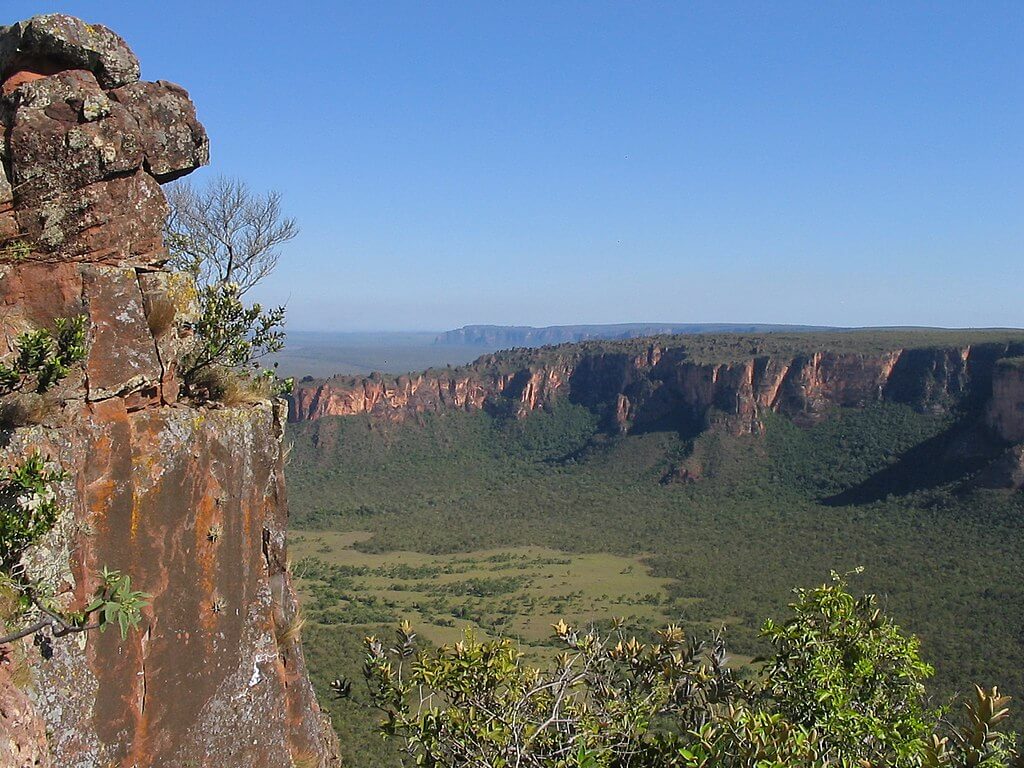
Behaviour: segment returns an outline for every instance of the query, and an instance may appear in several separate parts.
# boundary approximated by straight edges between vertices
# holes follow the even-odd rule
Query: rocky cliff
[[[835,406],[858,407],[879,399],[910,404],[921,409],[944,411],[954,406],[990,403],[991,418],[1005,440],[1016,441],[1021,422],[1015,405],[999,405],[1019,390],[1017,380],[1001,372],[994,388],[992,383],[998,361],[1024,351],[1024,333],[912,333],[762,335],[758,336],[671,337],[652,340],[557,346],[534,351],[517,350],[485,356],[468,366],[397,377],[375,375],[368,378],[341,377],[298,385],[292,399],[291,420],[302,421],[330,415],[367,414],[396,421],[421,412],[492,407],[524,415],[564,397],[604,414],[610,427],[620,432],[664,427],[695,432],[716,421],[735,434],[760,433],[765,412],[775,412],[813,421]]]
[[[294,630],[297,605],[286,566],[285,533],[287,516],[281,444],[285,408],[274,402],[234,408],[196,405],[180,400],[174,361],[189,340],[185,328],[195,295],[189,282],[166,272],[161,230],[168,210],[160,185],[208,162],[208,141],[186,91],[168,82],[139,82],[139,61],[112,30],[53,14],[0,29],[0,299],[3,327],[0,354],[9,355],[14,337],[27,330],[53,328],[56,318],[86,317],[87,356],[82,366],[35,403],[1,434],[5,466],[36,450],[66,473],[58,494],[63,514],[56,526],[23,562],[28,574],[51,588],[66,611],[81,609],[93,596],[101,567],[129,572],[135,587],[151,594],[140,629],[123,637],[116,631],[20,641],[4,648],[0,665],[0,766],[246,766],[332,765],[330,737],[316,704]]]

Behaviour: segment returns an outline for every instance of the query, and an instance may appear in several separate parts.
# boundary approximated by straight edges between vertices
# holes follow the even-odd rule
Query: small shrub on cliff
[[[785,624],[766,623],[764,633],[776,651],[754,683],[737,684],[725,664],[725,648],[717,635],[702,643],[688,638],[677,626],[661,631],[652,645],[615,632],[610,636],[574,629],[561,622],[554,629],[565,650],[552,667],[542,670],[523,665],[520,652],[510,640],[478,641],[469,633],[463,642],[428,653],[418,650],[410,625],[400,626],[393,646],[368,637],[365,673],[375,705],[386,714],[382,735],[398,739],[413,764],[457,768],[626,768],[782,768],[789,766],[852,768],[927,768],[971,766],[1002,768],[1024,765],[1011,736],[996,730],[1006,716],[1007,698],[978,688],[963,726],[948,725],[926,707],[924,681],[932,672],[919,658],[917,643],[877,611],[872,597],[854,598],[838,576],[832,584],[799,593]]]
[[[233,283],[206,286],[199,291],[201,314],[194,327],[196,342],[193,349],[182,361],[182,376],[191,389],[195,389],[202,376],[217,368],[239,370],[245,377],[260,376],[258,360],[283,348],[284,334],[280,329],[284,321],[284,308],[278,308],[266,311],[257,303],[247,307],[242,301],[239,287]]]
[[[44,393],[69,374],[71,366],[84,359],[86,354],[85,343],[85,316],[77,316],[70,318],[57,318],[54,322],[54,332],[44,329],[21,334],[15,341],[13,358],[10,362],[0,363],[0,395],[21,392]]]
[[[27,258],[31,255],[31,248],[28,243],[22,240],[12,240],[0,246],[0,261],[9,262],[20,262]]]
[[[64,474],[51,466],[37,451],[14,467],[0,470],[0,568],[8,570],[15,565],[23,550],[51,529],[59,513],[59,509],[53,485],[63,479]]]
[[[246,293],[271,273],[279,260],[279,247],[299,234],[295,220],[282,215],[279,194],[256,195],[241,181],[219,177],[202,191],[183,182],[172,186],[168,194],[171,211],[166,228],[166,240],[170,250],[172,267],[192,275],[198,284],[199,319],[193,326],[196,344],[182,362],[181,368],[186,389],[193,395],[212,395],[209,385],[201,379],[215,368],[236,370],[245,380],[274,373],[260,370],[259,360],[283,347],[284,307],[266,309],[258,303],[247,304],[244,299]]]

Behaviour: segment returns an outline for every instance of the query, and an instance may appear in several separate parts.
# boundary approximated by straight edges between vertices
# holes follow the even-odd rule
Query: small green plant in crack
[[[13,262],[20,262],[27,258],[31,255],[31,248],[28,243],[22,240],[12,240],[0,246],[0,261]]]
[[[86,319],[84,315],[68,318],[55,318],[53,332],[46,329],[23,333],[15,339],[13,361],[0,363],[0,395],[22,392],[44,393],[69,374],[72,366],[86,357]]]
[[[219,523],[214,523],[209,528],[207,534],[207,538],[211,543],[215,543],[220,539],[223,534],[223,528]]]
[[[129,630],[138,628],[141,618],[141,609],[147,605],[148,594],[132,589],[131,576],[116,570],[108,570],[105,566],[101,573],[101,583],[94,599],[80,616],[80,621],[84,622],[90,614],[96,613],[100,619],[96,627],[102,632],[109,626],[118,625],[122,640],[126,638]]]
[[[130,630],[138,627],[148,595],[132,588],[130,575],[103,567],[93,600],[82,611],[64,612],[45,587],[27,576],[22,561],[26,549],[36,543],[52,529],[62,512],[55,486],[67,475],[36,451],[14,466],[0,470],[0,593],[3,605],[1,621],[8,626],[28,622],[26,626],[0,636],[0,645],[37,633],[47,633],[55,637],[97,629],[103,631],[109,626],[118,625],[123,640]]]

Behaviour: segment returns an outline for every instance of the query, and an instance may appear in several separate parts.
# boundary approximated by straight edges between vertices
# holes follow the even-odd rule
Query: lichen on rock
[[[130,572],[135,587],[151,595],[140,630],[122,638],[118,631],[53,639],[42,654],[26,640],[31,684],[20,687],[0,667],[0,723],[0,741],[10,733],[17,759],[44,766],[177,766],[213,764],[277,768],[298,754],[315,756],[322,766],[333,765],[336,751],[307,679],[300,647],[277,648],[274,627],[294,614],[296,604],[284,553],[287,518],[281,439],[282,405],[269,403],[202,409],[178,399],[176,363],[190,339],[181,322],[195,316],[195,290],[188,277],[167,272],[162,232],[168,209],[160,184],[190,172],[209,161],[208,139],[186,90],[167,82],[140,83],[138,60],[112,30],[53,13],[0,29],[0,245],[20,244],[0,260],[1,356],[10,353],[9,339],[26,330],[51,327],[56,317],[86,317],[88,357],[62,383],[37,426],[7,430],[0,462],[13,463],[24,451],[39,450],[68,473],[61,495],[67,509],[53,532],[25,560],[69,611],[83,608],[95,590],[103,566]],[[214,525],[220,531],[214,546],[207,534]]]

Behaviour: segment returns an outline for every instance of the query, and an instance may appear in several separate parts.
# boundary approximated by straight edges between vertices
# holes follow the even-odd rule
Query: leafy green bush
[[[64,478],[64,473],[49,466],[40,453],[35,452],[11,469],[0,469],[0,568],[8,570],[15,564],[25,548],[36,541],[51,529],[60,511],[52,485]]]
[[[265,310],[258,302],[247,307],[242,300],[240,287],[234,283],[217,283],[202,287],[199,292],[200,314],[193,328],[196,339],[194,347],[181,362],[181,372],[186,385],[193,391],[201,380],[200,375],[212,368],[243,369],[257,368],[260,358],[282,349],[285,336],[280,329],[284,321],[284,307]]]
[[[85,358],[85,316],[77,316],[70,318],[58,318],[54,321],[55,331],[51,332],[45,329],[24,333],[17,337],[14,345],[15,351],[13,362],[0,364],[0,396],[16,392],[33,392],[41,395],[69,374],[71,366]]]
[[[919,657],[916,638],[905,635],[875,608],[873,597],[854,598],[838,575],[831,583],[813,590],[800,590],[785,623],[766,622],[763,633],[775,651],[754,682],[738,683],[725,663],[725,647],[719,635],[702,642],[688,637],[678,626],[669,626],[649,645],[624,636],[619,626],[611,635],[576,630],[559,621],[554,630],[564,649],[553,666],[544,670],[523,665],[521,653],[510,640],[478,641],[468,632],[465,641],[430,652],[418,651],[411,625],[403,622],[391,647],[374,637],[367,638],[365,674],[374,704],[386,715],[380,733],[396,740],[415,765],[475,768],[781,768],[792,766],[853,768],[1023,765],[1012,736],[996,730],[1006,716],[1006,697],[978,688],[964,726],[949,725],[926,706],[924,682],[933,672]]]
[[[776,652],[765,669],[763,694],[773,702],[774,709],[792,723],[817,730],[840,755],[875,765],[910,765],[923,746],[924,738],[938,715],[925,709],[925,680],[935,673],[920,657],[918,638],[906,635],[877,608],[874,595],[855,598],[844,587],[842,580],[835,576],[834,583],[811,590],[797,590],[797,601],[791,605],[793,616],[783,624],[766,621],[762,631]]]

